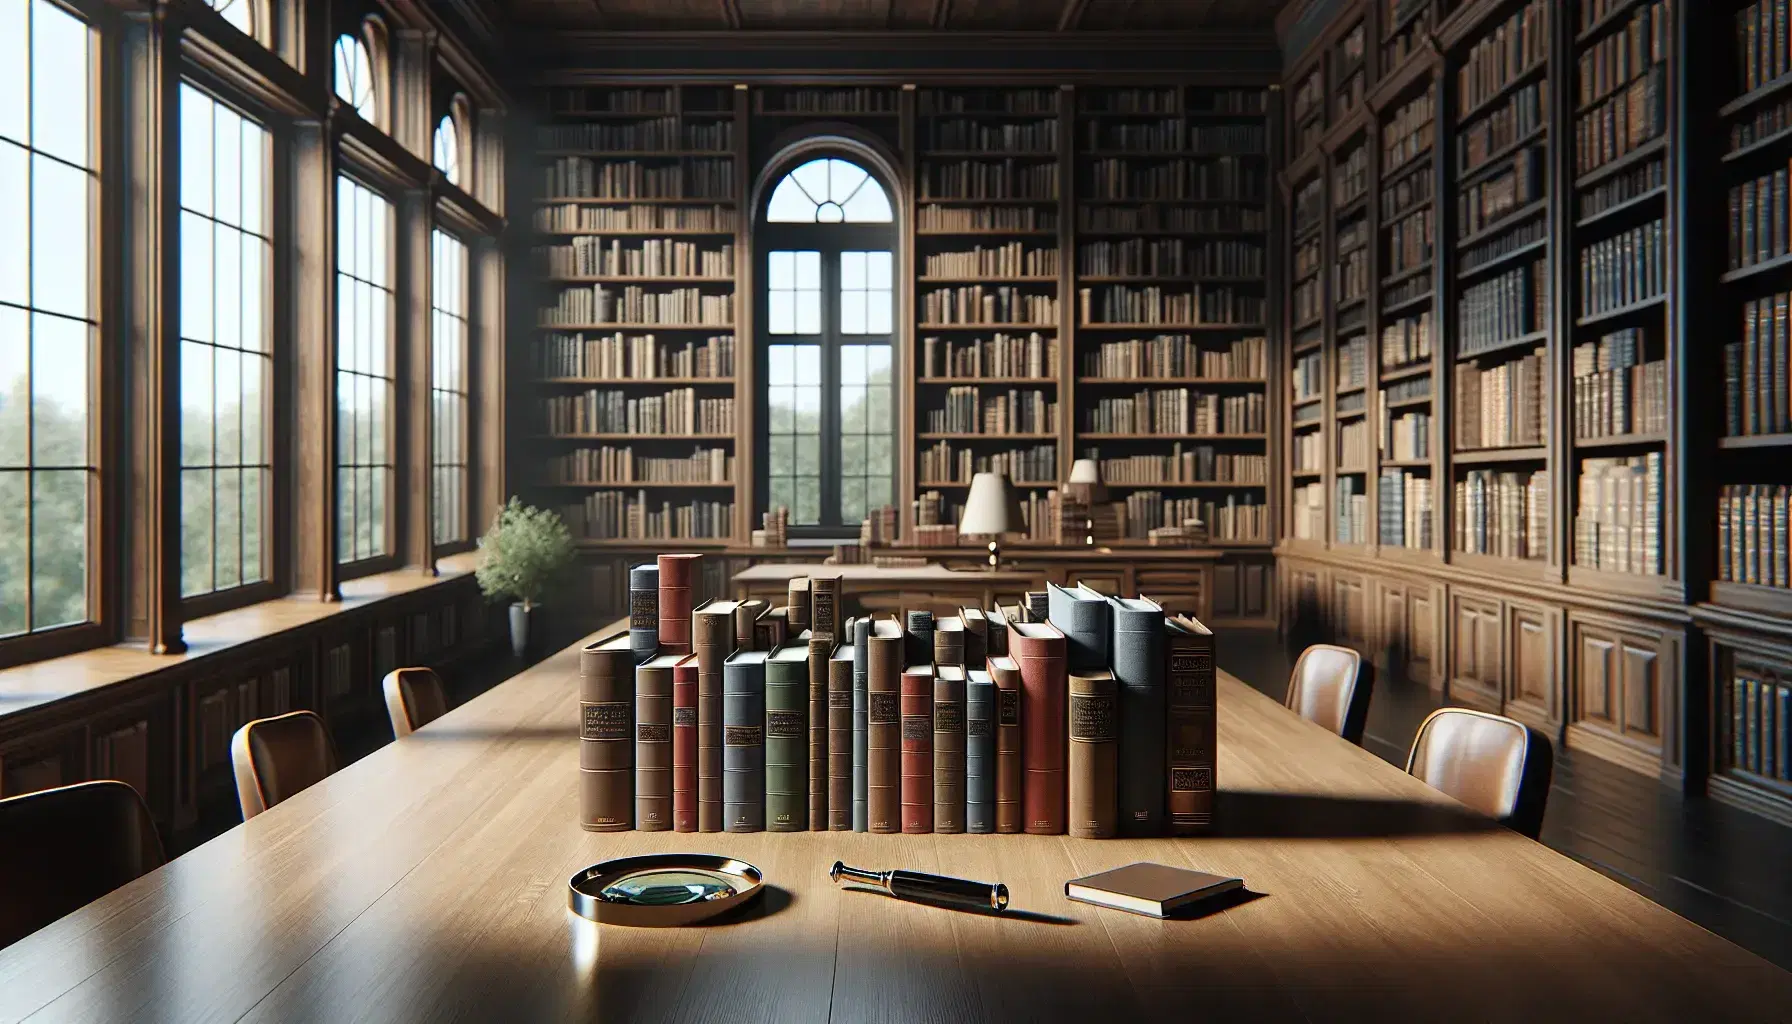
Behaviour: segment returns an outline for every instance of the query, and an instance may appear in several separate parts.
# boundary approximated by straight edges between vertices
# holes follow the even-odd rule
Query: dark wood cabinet
[[[1560,647],[1561,615],[1559,611],[1535,605],[1512,603],[1507,608],[1507,645],[1508,685],[1504,701],[1504,712],[1550,735],[1558,731],[1561,723],[1562,683],[1558,652]]]
[[[1451,630],[1450,643],[1452,666],[1448,692],[1450,697],[1463,703],[1488,710],[1500,710],[1502,691],[1502,608],[1499,600],[1471,593],[1454,593],[1451,598]]]

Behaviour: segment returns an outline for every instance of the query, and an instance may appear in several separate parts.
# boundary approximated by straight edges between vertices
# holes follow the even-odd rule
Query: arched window
[[[377,124],[378,106],[374,70],[366,44],[353,34],[344,33],[336,39],[334,54],[334,74],[333,81],[335,94],[359,113],[364,120]]]
[[[434,166],[441,171],[451,184],[461,185],[460,150],[457,126],[452,115],[445,115],[439,121],[434,134],[433,159]]]
[[[253,0],[207,0],[208,4],[228,22],[252,38],[257,38],[258,21]]]
[[[767,428],[760,449],[762,507],[787,506],[794,534],[854,535],[870,510],[894,502],[896,463],[893,417],[894,257],[896,234],[887,186],[858,163],[835,157],[812,158],[790,169],[770,192],[757,233],[760,280],[764,282],[758,325]]]

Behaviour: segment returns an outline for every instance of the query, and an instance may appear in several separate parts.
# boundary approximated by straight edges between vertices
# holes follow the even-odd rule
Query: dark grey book
[[[659,572],[657,564],[640,564],[629,568],[629,626],[630,648],[638,663],[653,657],[657,653],[659,638]]]
[[[1112,668],[1118,687],[1119,715],[1119,831],[1122,836],[1154,836],[1163,833],[1166,813],[1166,691],[1165,618],[1163,608],[1147,598],[1110,598]]]
[[[986,835],[995,832],[996,758],[995,737],[997,696],[992,676],[981,667],[967,670],[966,705],[966,832]]]
[[[731,832],[757,832],[765,830],[765,671],[768,652],[742,650],[729,657],[723,666],[723,813],[725,830]]]
[[[1108,668],[1109,663],[1110,625],[1108,601],[1105,596],[1081,584],[1069,589],[1048,582],[1047,593],[1049,622],[1066,636],[1067,670],[1072,673]]]
[[[775,832],[806,831],[808,826],[808,747],[807,708],[809,701],[809,637],[806,631],[772,653],[765,661],[765,780],[764,805],[766,830]]]
[[[934,660],[934,642],[935,624],[932,612],[924,610],[911,610],[906,612],[905,625],[906,638],[904,647],[905,663],[911,665],[932,664]]]
[[[872,620],[869,616],[854,619],[852,637],[852,831],[869,832],[868,806],[868,649]]]

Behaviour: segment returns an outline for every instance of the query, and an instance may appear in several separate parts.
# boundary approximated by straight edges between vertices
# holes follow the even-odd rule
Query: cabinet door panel
[[[1662,697],[1661,651],[1654,641],[1642,637],[1621,636],[1619,651],[1619,690],[1621,694],[1622,724],[1624,734],[1631,739],[1653,744],[1659,743],[1661,736],[1660,710]]]
[[[1510,634],[1508,703],[1525,718],[1534,722],[1553,724],[1560,720],[1560,702],[1556,666],[1555,643],[1559,613],[1545,608],[1513,605],[1507,610]]]
[[[1340,573],[1332,577],[1332,600],[1331,607],[1334,635],[1338,643],[1363,651],[1369,647],[1366,583],[1362,576]]]
[[[1500,704],[1502,670],[1501,659],[1501,623],[1502,609],[1499,601],[1468,594],[1454,594],[1452,598],[1452,633],[1453,669],[1451,679],[1451,695],[1481,707],[1497,708]]]
[[[1270,615],[1271,599],[1270,565],[1265,564],[1250,564],[1242,567],[1239,595],[1239,616],[1246,618],[1266,618]]]
[[[147,720],[139,720],[132,723],[116,726],[94,738],[93,775],[95,779],[114,779],[132,786],[147,803],[153,799],[150,781],[150,726]]]
[[[1612,729],[1617,727],[1614,687],[1617,638],[1609,631],[1580,622],[1576,629],[1576,679],[1578,719]]]
[[[1408,594],[1406,617],[1407,662],[1406,672],[1409,679],[1422,680],[1433,686],[1437,685],[1439,627],[1437,620],[1439,606],[1434,592],[1428,587],[1414,586]]]
[[[1213,596],[1211,606],[1213,615],[1217,617],[1238,617],[1242,611],[1239,600],[1240,592],[1240,567],[1236,565],[1223,564],[1215,566],[1213,573]]]

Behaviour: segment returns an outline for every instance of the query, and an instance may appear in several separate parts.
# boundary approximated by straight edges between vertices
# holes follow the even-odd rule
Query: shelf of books
[[[1075,457],[1098,460],[1104,482],[1124,508],[1122,534],[1130,543],[1173,542],[1198,522],[1212,547],[1268,547],[1273,531],[1268,518],[1268,378],[1266,258],[1270,177],[1268,93],[1264,91],[1174,86],[1150,88],[1078,88],[1074,123],[1075,303],[1066,313],[1074,324],[1071,447]]]
[[[1061,349],[1064,332],[1066,158],[1069,127],[1066,90],[1050,86],[1021,88],[921,88],[916,97],[915,131],[916,239],[914,298],[916,325],[916,527],[918,543],[957,544],[955,525],[974,472],[1005,471],[1020,491],[1028,541],[1054,541],[1050,496],[1068,468],[1061,458],[1068,408]]]
[[[1336,433],[1332,455],[1332,543],[1344,547],[1365,547],[1372,543],[1368,483],[1374,476],[1374,443],[1371,439],[1369,309],[1375,264],[1376,231],[1370,210],[1369,149],[1373,133],[1365,120],[1361,129],[1350,133],[1329,155],[1328,225],[1325,234],[1329,251],[1329,302],[1326,338],[1330,374],[1327,403]]]
[[[543,286],[534,335],[534,381],[541,394],[534,438],[546,448],[540,480],[578,539],[587,544],[666,540],[723,545],[736,535],[735,510],[744,501],[736,455],[736,278],[741,241],[741,169],[735,154],[745,112],[731,87],[675,86],[658,87],[575,86],[550,88],[544,122],[536,128],[539,163],[533,217],[538,243],[532,254]]]
[[[1292,254],[1290,296],[1287,307],[1289,427],[1288,459],[1291,475],[1285,536],[1297,544],[1324,546],[1329,535],[1327,491],[1330,478],[1331,419],[1328,408],[1328,382],[1325,337],[1330,279],[1325,265],[1326,181],[1322,170],[1315,170],[1308,177],[1290,182]]]

